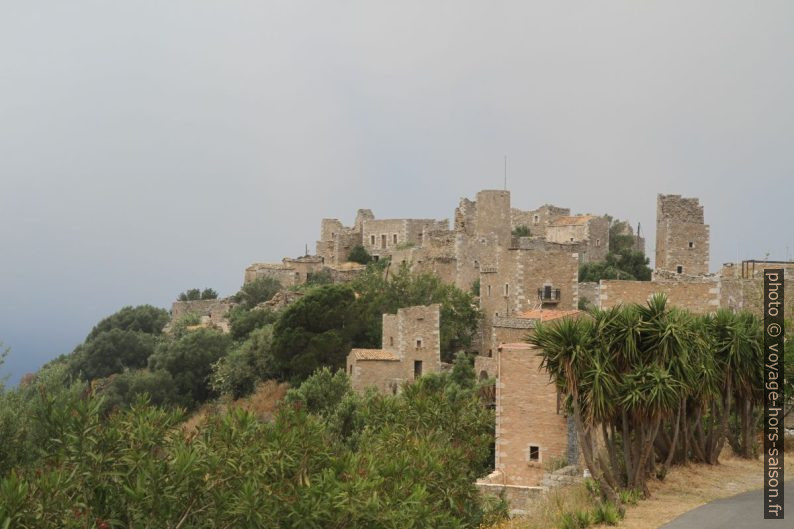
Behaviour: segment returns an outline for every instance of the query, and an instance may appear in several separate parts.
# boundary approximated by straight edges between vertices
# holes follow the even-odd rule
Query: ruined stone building
[[[228,317],[229,312],[235,304],[230,297],[222,299],[191,300],[187,301],[176,301],[172,303],[171,316],[171,321],[164,331],[169,332],[173,323],[178,321],[189,314],[193,314],[199,318],[199,322],[198,327],[214,327],[224,332],[229,332],[230,328]]]
[[[589,215],[579,215],[575,216],[561,216],[550,221],[545,233],[546,241],[567,245],[571,245],[573,250],[579,254],[581,262],[604,261],[609,251],[609,222],[606,217]]]
[[[709,271],[709,226],[705,224],[703,208],[697,198],[683,198],[679,195],[668,195],[658,194],[657,199],[656,255],[656,271],[696,277],[706,275]]]
[[[416,306],[398,309],[397,314],[383,314],[382,345],[381,349],[352,349],[347,358],[346,368],[354,390],[361,391],[373,387],[384,393],[395,394],[404,382],[412,381],[424,374],[437,372],[441,370],[440,349],[440,304],[426,306]]]
[[[726,263],[718,273],[709,273],[710,249],[710,227],[705,224],[704,209],[697,198],[685,198],[678,195],[668,195],[658,194],[657,199],[657,220],[656,263],[652,281],[602,280],[597,284],[580,284],[580,290],[585,289],[596,307],[607,308],[629,303],[645,303],[655,293],[666,293],[670,304],[701,314],[713,313],[721,307],[736,310],[750,310],[760,316],[762,307],[763,270],[767,268],[785,268],[784,288],[787,295],[794,295],[794,263],[753,260],[740,263]]]
[[[284,258],[281,263],[255,263],[245,269],[244,283],[250,282],[261,277],[270,277],[278,281],[285,288],[306,283],[311,278],[313,274],[319,273],[324,267],[322,258],[317,256],[305,256],[297,258]]]

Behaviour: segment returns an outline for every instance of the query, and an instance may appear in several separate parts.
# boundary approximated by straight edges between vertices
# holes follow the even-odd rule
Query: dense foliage
[[[218,294],[214,289],[210,288],[206,288],[202,290],[195,288],[184,291],[177,296],[178,301],[184,301],[207,300],[218,299]]]
[[[95,338],[98,334],[116,329],[127,331],[140,332],[153,335],[157,335],[161,334],[164,327],[168,322],[170,317],[168,311],[148,305],[143,305],[135,307],[128,306],[121,309],[112,315],[101,320],[92,330],[87,337],[85,341],[90,341]]]
[[[355,262],[361,264],[367,264],[372,261],[372,257],[366,249],[361,245],[355,245],[350,251],[347,259],[351,262]]]
[[[218,395],[212,387],[210,378],[213,364],[226,355],[232,344],[229,336],[210,329],[201,329],[188,333],[177,339],[162,342],[149,360],[149,367],[152,371],[163,370],[170,374],[173,380],[173,384],[179,397],[179,404],[186,407],[191,408]]]
[[[335,369],[344,366],[346,357],[362,324],[360,305],[351,286],[339,284],[321,286],[299,299],[286,309],[275,324],[273,331],[273,355],[274,367],[283,378],[295,381],[302,381],[318,367],[329,366]]]
[[[373,264],[353,282],[353,287],[358,295],[358,302],[362,309],[363,325],[362,334],[353,341],[357,347],[380,347],[382,332],[382,313],[396,313],[399,308],[417,305],[427,305],[437,303],[441,304],[440,333],[440,341],[442,360],[449,363],[458,351],[469,350],[472,344],[480,316],[474,295],[470,292],[465,292],[452,285],[444,283],[433,273],[412,273],[408,265],[403,264],[387,273],[382,265]]]
[[[282,287],[279,281],[271,277],[264,276],[245,283],[234,297],[234,300],[242,305],[245,309],[251,309],[259,304],[270,300]]]
[[[529,227],[525,225],[520,225],[513,228],[512,233],[512,237],[527,237],[531,236],[531,232]]]
[[[462,387],[446,375],[428,375],[395,396],[353,394],[344,373],[319,372],[294,391],[270,423],[258,421],[251,413],[237,409],[212,417],[199,431],[189,434],[178,428],[182,415],[140,400],[130,408],[104,418],[102,399],[89,392],[35,392],[27,397],[37,411],[29,420],[32,427],[43,434],[29,439],[28,448],[33,459],[14,463],[14,472],[5,472],[0,482],[0,527],[37,528],[179,527],[184,528],[248,527],[252,528],[401,527],[454,528],[475,527],[505,512],[503,503],[493,510],[479,496],[472,482],[487,469],[494,417],[478,400],[475,390]]]
[[[597,282],[602,279],[616,279],[650,281],[652,272],[649,266],[649,260],[644,253],[635,249],[635,236],[631,234],[631,230],[627,222],[607,217],[610,223],[609,232],[609,252],[603,262],[590,262],[582,264],[579,271],[579,282]]]
[[[761,400],[763,365],[761,325],[752,314],[720,310],[715,315],[699,316],[668,306],[664,296],[656,295],[645,305],[620,306],[609,310],[593,310],[590,316],[539,325],[528,341],[542,347],[543,364],[566,397],[576,425],[583,456],[605,499],[620,505],[617,493],[620,489],[639,489],[648,494],[647,481],[651,476],[664,476],[671,464],[693,461],[715,464],[726,441],[743,457],[753,457]],[[596,445],[607,447],[601,451],[593,450]]]

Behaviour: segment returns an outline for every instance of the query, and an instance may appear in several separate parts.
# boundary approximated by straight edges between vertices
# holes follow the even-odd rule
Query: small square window
[[[417,339],[416,342],[416,348],[418,349],[422,347],[422,341],[421,339]]]
[[[538,215],[534,215],[534,216],[533,220],[534,224],[538,224],[539,222],[539,217]]]
[[[596,242],[596,247],[600,247],[600,239],[597,239]]]
[[[690,249],[693,248],[694,248],[694,243],[693,241],[689,241],[688,246]]]
[[[375,244],[375,235],[371,235],[371,245],[374,246]]]
[[[393,244],[397,244],[398,236],[397,234],[393,234]]]
[[[528,462],[540,462],[540,447],[536,445],[530,445],[528,451]]]
[[[682,274],[683,272],[683,267],[682,265],[678,265],[677,264],[676,271],[678,274]]]

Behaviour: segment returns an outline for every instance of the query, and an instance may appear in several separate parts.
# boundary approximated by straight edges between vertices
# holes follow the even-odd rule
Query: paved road
[[[767,528],[780,529],[794,529],[794,480],[785,482],[785,520],[767,520],[763,519],[762,505],[763,501],[763,490],[757,490],[714,501],[699,507],[682,515],[665,525],[660,529],[763,529]]]

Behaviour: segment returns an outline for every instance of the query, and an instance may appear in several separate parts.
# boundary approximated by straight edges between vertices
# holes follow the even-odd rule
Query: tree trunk
[[[625,485],[629,486],[631,478],[633,474],[633,463],[631,455],[631,439],[628,422],[628,418],[626,410],[622,410],[622,432],[625,469],[626,473]]]
[[[641,486],[646,495],[650,495],[647,489],[648,458],[653,450],[653,443],[661,423],[661,415],[654,420],[654,422],[647,433],[643,428],[643,444],[641,453],[637,463],[637,467],[634,480],[635,486]]]
[[[663,476],[667,475],[675,454],[677,445],[682,412],[684,405],[684,400],[682,399],[678,409],[676,415],[672,440],[670,450],[664,463],[663,472]]]
[[[583,457],[592,477],[599,486],[603,499],[612,502],[622,512],[626,512],[614,488],[612,488],[606,480],[600,468],[594,459],[592,438],[589,429],[586,428],[582,417],[577,395],[572,395],[574,419],[578,434]]]

